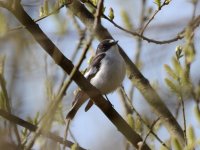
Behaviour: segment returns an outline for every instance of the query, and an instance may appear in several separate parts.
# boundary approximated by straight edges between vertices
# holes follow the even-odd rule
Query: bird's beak
[[[114,45],[118,44],[118,41],[114,41],[113,44]]]

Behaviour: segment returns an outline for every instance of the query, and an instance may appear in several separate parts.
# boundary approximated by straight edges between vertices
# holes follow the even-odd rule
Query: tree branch
[[[20,118],[5,111],[1,109],[0,110],[0,116],[1,116],[6,119],[15,124],[17,124],[33,132],[35,132],[36,131],[38,127]],[[75,143],[70,142],[72,141],[63,140],[63,138],[61,138],[61,137],[49,132],[41,132],[42,135],[55,141],[61,143],[59,144],[64,144],[68,146],[69,147],[70,147]],[[86,150],[84,148],[78,147],[82,150]]]
[[[120,46],[120,52],[126,62],[127,74],[129,78],[133,84],[141,93],[147,101],[152,107],[154,112],[159,116],[161,117],[161,120],[164,124],[172,136],[176,137],[180,142],[180,143],[184,144],[184,136],[183,131],[178,123],[171,113],[162,101],[160,97],[157,93],[152,87],[149,83],[149,82],[141,73],[135,65],[126,54]],[[84,5],[79,2],[78,0],[74,0],[73,3],[68,6],[68,7],[89,29],[92,30],[93,20],[94,22],[94,16],[86,9]],[[100,40],[113,38],[107,30],[108,29],[104,28],[101,24],[98,24],[97,29],[95,34],[98,39]]]

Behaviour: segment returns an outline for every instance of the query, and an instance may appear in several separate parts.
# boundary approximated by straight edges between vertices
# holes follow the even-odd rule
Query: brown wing
[[[85,92],[81,91],[79,91],[76,95],[75,99],[72,104],[73,105],[71,109],[68,113],[66,117],[66,119],[73,119],[78,110],[85,101],[89,98]],[[90,81],[95,75],[99,70],[101,64],[101,60],[105,57],[106,54],[105,53],[101,53],[97,55],[92,61],[89,67],[89,71],[85,74],[87,74],[85,77]],[[90,100],[87,105],[85,109],[86,112],[93,104],[94,103]]]
[[[94,57],[90,65],[88,71],[88,75],[87,73],[86,78],[90,81],[95,75],[99,70],[101,65],[101,61],[105,56],[107,54],[103,53],[99,53],[96,57]]]
[[[80,91],[76,94],[75,99],[72,104],[73,105],[69,112],[68,113],[66,117],[66,119],[71,119],[72,120],[76,114],[78,110],[82,105],[88,98],[87,94],[85,92],[81,91]]]

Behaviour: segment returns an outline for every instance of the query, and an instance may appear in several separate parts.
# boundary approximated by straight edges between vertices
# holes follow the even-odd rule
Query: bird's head
[[[112,39],[106,39],[102,41],[101,41],[98,46],[97,49],[96,54],[109,51],[109,50],[114,49],[118,49],[117,44],[119,42]]]

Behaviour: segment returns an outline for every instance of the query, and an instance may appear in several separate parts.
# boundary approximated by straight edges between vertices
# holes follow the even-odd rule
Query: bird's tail
[[[76,114],[78,110],[82,105],[88,98],[88,96],[85,92],[81,91],[79,91],[76,95],[75,100],[74,100],[72,108],[71,108],[66,117],[66,119],[68,119],[72,120]]]

